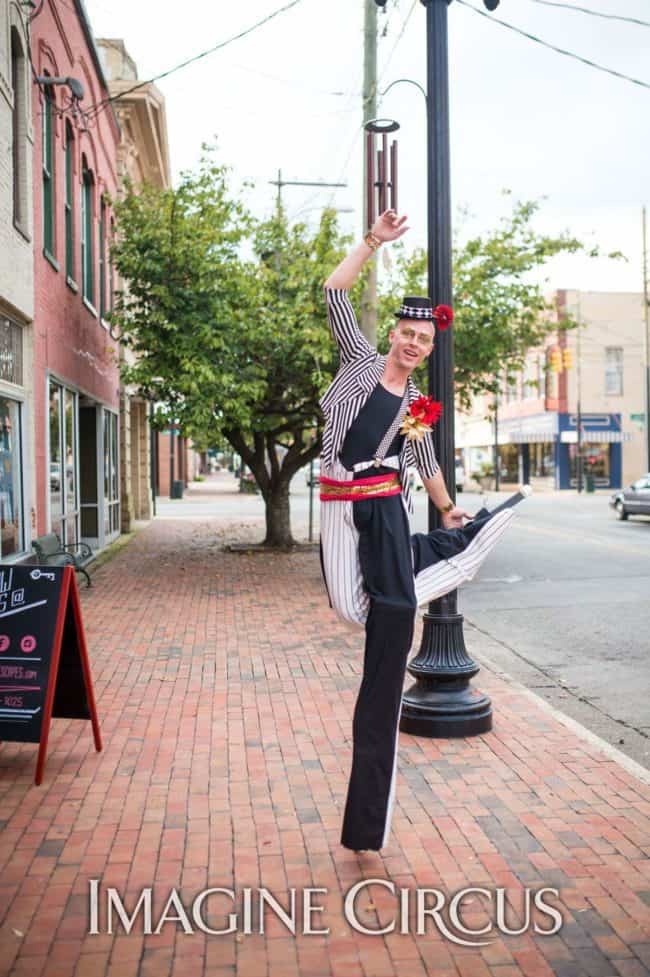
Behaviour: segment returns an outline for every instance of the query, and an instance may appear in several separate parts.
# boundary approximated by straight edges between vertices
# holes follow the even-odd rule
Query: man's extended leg
[[[359,532],[359,561],[370,606],[365,626],[366,636],[362,679],[353,718],[353,759],[340,843],[349,848],[379,850],[387,841],[391,823],[395,790],[398,733],[405,669],[412,641],[416,606],[408,520],[400,496],[354,503],[355,524]]]
[[[444,595],[472,578],[505,531],[514,515],[514,507],[527,496],[528,492],[522,490],[511,497],[492,512],[482,508],[474,518],[461,529],[435,530],[429,533],[420,533],[412,535],[416,597],[419,605]]]
[[[366,629],[363,678],[360,686],[353,719],[353,757],[340,844],[355,850],[366,849],[379,850],[387,841],[391,823],[395,789],[399,721],[406,664],[412,641],[415,609],[391,606],[372,599]]]

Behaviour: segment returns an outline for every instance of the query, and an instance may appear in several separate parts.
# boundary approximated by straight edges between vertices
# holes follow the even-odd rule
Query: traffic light
[[[552,349],[550,356],[550,368],[552,372],[558,373],[562,371],[562,354],[559,348],[556,347]]]
[[[573,365],[573,360],[572,351],[568,348],[564,348],[562,352],[562,365],[565,370],[569,370]]]

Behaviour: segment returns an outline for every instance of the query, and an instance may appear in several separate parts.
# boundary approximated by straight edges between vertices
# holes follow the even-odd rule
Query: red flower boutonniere
[[[431,426],[438,421],[442,412],[442,404],[429,396],[421,396],[411,404],[400,429],[400,433],[405,434],[408,440],[421,440],[426,433],[431,430]]]
[[[443,331],[449,327],[453,321],[454,317],[453,309],[449,305],[439,304],[433,311],[433,315],[437,323],[438,328]]]

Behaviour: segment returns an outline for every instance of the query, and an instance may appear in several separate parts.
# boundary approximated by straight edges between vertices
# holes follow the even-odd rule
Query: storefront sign
[[[0,742],[39,743],[35,783],[42,782],[51,717],[91,720],[96,750],[100,751],[102,747],[74,569],[69,566],[0,565]]]

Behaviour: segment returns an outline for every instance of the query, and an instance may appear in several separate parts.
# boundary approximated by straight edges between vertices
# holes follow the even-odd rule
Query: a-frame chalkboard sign
[[[74,569],[70,566],[0,565],[0,741],[39,743],[35,780],[36,785],[42,783],[51,717],[91,720],[96,751],[100,751],[102,746]]]

